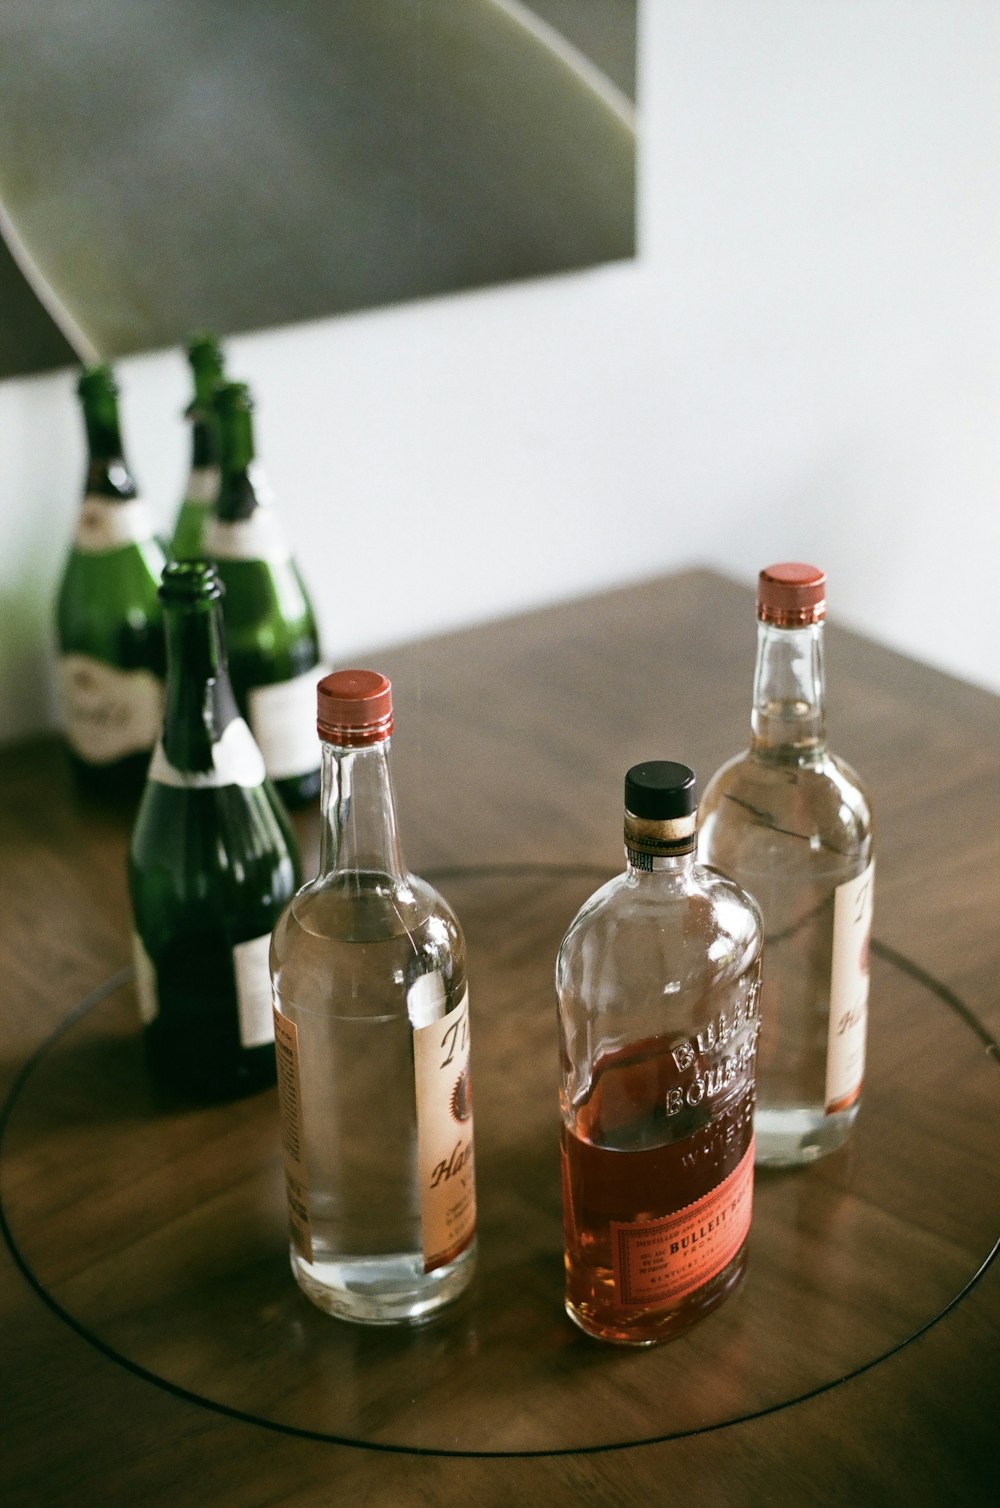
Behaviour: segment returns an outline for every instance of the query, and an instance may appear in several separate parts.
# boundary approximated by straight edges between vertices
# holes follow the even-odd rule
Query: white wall
[[[867,633],[968,678],[1000,689],[1000,612],[993,580],[1000,561],[1000,90],[1000,7],[995,0],[643,0],[641,20],[641,255],[636,263],[229,340],[229,368],[257,391],[259,445],[337,662],[376,646],[700,561],[748,580],[773,558],[812,557],[828,569],[832,614]],[[0,384],[0,736],[14,737],[54,718],[49,630],[52,598],[77,506],[84,456],[70,373]],[[186,367],[177,351],[120,362],[126,444],[138,478],[169,528],[186,467]]]

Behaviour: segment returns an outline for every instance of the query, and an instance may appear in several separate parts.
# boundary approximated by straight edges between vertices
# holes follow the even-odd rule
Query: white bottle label
[[[325,667],[318,665],[308,671],[287,681],[251,688],[248,694],[248,709],[251,728],[262,753],[268,775],[273,779],[298,776],[317,769],[320,763],[319,739],[316,730],[316,684],[326,673]]]
[[[147,502],[138,498],[120,501],[88,493],[83,502],[77,524],[74,540],[74,548],[82,554],[103,554],[129,545],[147,542],[155,537],[152,518]]]
[[[437,1002],[443,1000],[444,990],[439,974],[420,977],[409,992],[408,1008],[414,1027],[414,1065],[416,1092],[418,1161],[424,1267],[427,1272],[453,1261],[474,1238],[476,1222],[476,1202],[473,1151],[473,1129],[470,1072],[468,989],[454,1008],[426,1025],[416,1024],[430,1014],[432,992]]]
[[[183,498],[183,502],[205,507],[210,507],[215,501],[218,495],[220,478],[218,468],[211,467],[194,467],[190,471]]]
[[[837,887],[835,892],[831,984],[825,1095],[826,1114],[832,1114],[849,1107],[860,1095],[864,1071],[867,1028],[867,1005],[869,989],[869,950],[873,908],[874,862],[865,871],[854,879]]]
[[[130,754],[152,749],[161,727],[164,689],[162,681],[147,669],[122,670],[88,655],[68,654],[60,658],[60,679],[68,742],[80,758],[93,765],[109,764]]]
[[[232,955],[239,1021],[240,1043],[245,1048],[252,1048],[274,1041],[274,1021],[272,1009],[269,961],[270,932],[260,937],[234,946]],[[153,1023],[159,1015],[158,993],[155,968],[137,932],[132,933],[132,947],[135,975],[135,985],[140,1018],[144,1026]]]
[[[144,1026],[156,1020],[159,1013],[155,968],[137,932],[132,932],[132,947],[135,975],[135,986],[140,1018]]]
[[[269,507],[259,505],[248,518],[234,521],[225,521],[213,516],[209,521],[205,532],[204,549],[207,557],[218,560],[245,561],[262,561],[269,564],[282,564],[290,560],[290,553],[279,520]]]
[[[269,965],[269,949],[272,934],[268,933],[252,940],[238,944],[232,949],[238,1007],[241,1045],[245,1048],[252,1048],[274,1041],[274,1023]]]
[[[246,722],[241,718],[234,718],[227,726],[219,740],[212,746],[213,768],[207,771],[186,771],[178,769],[168,761],[161,742],[157,742],[149,770],[149,779],[166,786],[184,789],[215,788],[234,785],[250,789],[261,786],[266,774],[263,758]]]

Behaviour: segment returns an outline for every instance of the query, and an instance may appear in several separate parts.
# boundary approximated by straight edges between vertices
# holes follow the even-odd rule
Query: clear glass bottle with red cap
[[[293,1271],[302,1290],[320,1309],[344,1319],[380,1324],[424,1319],[465,1290],[475,1263],[475,1196],[466,950],[460,924],[440,894],[405,868],[399,843],[388,757],[393,720],[390,682],[373,670],[349,670],[326,676],[318,685],[318,729],[322,746],[321,873],[297,892],[277,922],[271,945],[271,973]]]
[[[756,1138],[758,1163],[785,1166],[809,1163],[844,1143],[858,1114],[864,1070],[868,990],[868,955],[873,899],[873,831],[870,805],[856,774],[827,746],[823,641],[825,573],[805,563],[780,563],[760,572],[757,597],[758,639],[749,749],[720,768],[704,792],[699,849],[703,861],[729,875],[754,895],[764,916],[766,946],[762,990]]]
[[[671,761],[653,761],[630,768],[625,778],[625,871],[595,892],[572,921],[559,951],[556,973],[562,1066],[561,1094],[563,1201],[567,1313],[588,1335],[619,1343],[645,1346],[675,1337],[712,1312],[739,1284],[745,1272],[753,1190],[753,1114],[762,924],[756,905],[737,885],[695,862],[695,778],[689,767]]]

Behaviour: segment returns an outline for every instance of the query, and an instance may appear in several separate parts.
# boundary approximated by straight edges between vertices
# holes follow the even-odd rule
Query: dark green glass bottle
[[[214,401],[215,391],[224,378],[224,357],[218,341],[212,334],[194,337],[187,347],[187,354],[194,381],[194,396],[185,413],[192,428],[192,463],[170,545],[170,554],[175,559],[197,559],[203,555],[204,532],[219,490],[219,445]]]
[[[205,555],[215,562],[226,591],[224,610],[231,676],[237,700],[263,755],[266,767],[284,800],[293,807],[316,798],[319,791],[320,750],[315,721],[316,684],[321,677],[319,642],[313,609],[269,498],[270,494],[254,457],[251,396],[245,383],[226,383],[215,391],[221,442],[221,477],[217,504],[205,534]]]
[[[106,795],[135,794],[140,790],[162,717],[164,660],[162,614],[156,594],[165,558],[146,503],[140,499],[123,455],[115,380],[110,366],[97,366],[84,371],[78,382],[89,448],[85,494],[73,542],[57,596],[57,628],[66,735],[81,786]]]
[[[262,756],[236,706],[226,666],[221,607],[223,588],[214,569],[202,561],[168,565],[159,591],[165,614],[168,657],[167,695],[162,735],[152,758],[129,849],[128,874],[133,911],[136,982],[151,1072],[160,1086],[187,1099],[227,1099],[274,1082],[275,1070],[268,950],[272,926],[300,881],[297,849],[286,813],[265,772]]]

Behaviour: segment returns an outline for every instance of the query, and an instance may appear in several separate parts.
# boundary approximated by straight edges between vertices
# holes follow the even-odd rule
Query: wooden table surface
[[[691,1335],[646,1353],[600,1346],[579,1335],[561,1312],[553,960],[560,936],[581,899],[621,865],[621,785],[626,766],[643,758],[681,758],[706,778],[746,741],[754,648],[752,593],[708,572],[691,572],[371,656],[395,683],[393,762],[404,847],[410,867],[433,878],[459,911],[469,939],[481,1224],[479,1273],[469,1295],[433,1325],[373,1332],[324,1318],[301,1298],[288,1273],[273,1091],[209,1111],[162,1104],[150,1093],[138,1048],[123,861],[131,817],[78,799],[57,740],[41,739],[0,754],[1,1092],[0,1503],[12,1505],[492,1505],[996,1503],[1000,1486],[996,1431],[1000,1389],[1000,1120],[998,883],[1000,704],[996,698],[830,625],[828,663],[830,745],[861,772],[876,807],[878,864],[869,1069],[861,1118],[849,1146],[809,1171],[758,1176],[749,1273],[743,1289]],[[308,869],[315,860],[316,816],[296,818]]]

